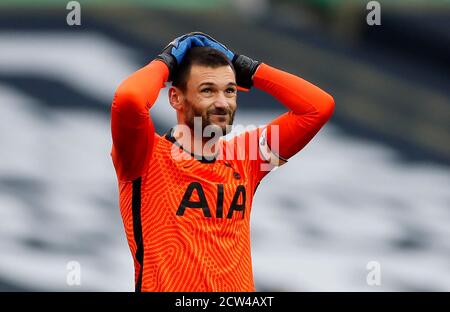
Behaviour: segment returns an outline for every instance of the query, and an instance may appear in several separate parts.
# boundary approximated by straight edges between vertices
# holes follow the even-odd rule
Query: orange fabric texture
[[[159,61],[153,61],[127,78],[116,91],[111,110],[113,146],[111,154],[118,179],[120,208],[130,249],[134,260],[136,291],[254,291],[250,238],[250,218],[253,196],[260,181],[268,171],[261,170],[263,161],[260,157],[252,157],[249,149],[251,137],[260,135],[260,129],[246,132],[228,141],[221,140],[221,150],[244,157],[225,158],[207,162],[192,158],[180,160],[173,157],[173,152],[185,153],[170,134],[162,136],[155,133],[149,112],[168,76],[168,70],[165,64]],[[331,115],[334,105],[331,96],[300,78],[262,63],[255,74],[254,81],[255,86],[273,95],[291,111],[272,121],[280,127],[279,155],[286,158],[290,157],[305,146]]]
[[[305,146],[328,120],[331,116],[334,110],[334,101],[332,97],[318,87],[301,78],[269,66],[265,64],[261,64],[258,68],[253,78],[255,87],[267,92],[273,96],[290,110],[272,121],[268,126],[268,139],[270,144],[272,125],[279,125],[279,151],[274,151],[283,158],[287,159],[293,156]]]

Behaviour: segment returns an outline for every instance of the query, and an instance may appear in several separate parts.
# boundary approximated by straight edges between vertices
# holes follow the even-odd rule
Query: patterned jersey
[[[179,147],[170,132],[161,137],[155,134],[153,154],[148,166],[142,176],[131,182],[120,183],[121,212],[124,218],[126,231],[135,260],[137,287],[144,291],[254,291],[250,243],[250,218],[252,199],[258,183],[258,160],[238,160],[216,159],[209,160],[192,157],[184,157],[175,160],[171,150],[176,147],[182,153],[188,153]],[[222,149],[235,149],[234,153],[239,153],[239,138],[228,141],[222,140]],[[248,136],[248,132],[241,135]]]

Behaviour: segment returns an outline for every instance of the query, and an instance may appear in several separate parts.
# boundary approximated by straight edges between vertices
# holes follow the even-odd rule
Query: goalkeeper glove
[[[169,70],[169,81],[171,81],[173,77],[172,77],[177,67],[183,59],[186,53],[191,47],[198,46],[204,46],[204,44],[195,32],[191,32],[176,38],[168,44],[156,58],[164,62],[168,66]]]
[[[177,66],[181,63],[185,54],[191,47],[198,46],[207,46],[215,49],[223,53],[232,63],[236,73],[236,79],[238,86],[248,89],[250,89],[253,84],[253,76],[261,62],[252,59],[244,55],[239,55],[234,53],[225,46],[207,34],[200,32],[191,32],[176,38],[165,47],[161,53],[155,58],[161,60],[169,67],[169,81],[172,80],[172,76],[175,71]]]

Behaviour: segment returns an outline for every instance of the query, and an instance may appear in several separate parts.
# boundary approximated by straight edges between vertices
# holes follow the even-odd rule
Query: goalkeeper
[[[305,146],[329,119],[334,109],[334,100],[329,94],[301,78],[234,52],[208,35],[201,33],[190,33],[174,39],[154,60],[125,79],[116,91],[111,110],[111,121],[113,145],[111,153],[118,180],[121,212],[129,245],[134,261],[136,291],[254,291],[250,239],[250,214],[254,193],[261,180],[272,168],[283,164]],[[262,90],[276,98],[288,110],[264,127],[244,132],[228,140],[223,138],[232,125],[237,105],[237,90],[253,87]],[[176,112],[177,124],[162,135],[155,133],[149,111],[167,81],[173,82],[169,92],[169,102]]]

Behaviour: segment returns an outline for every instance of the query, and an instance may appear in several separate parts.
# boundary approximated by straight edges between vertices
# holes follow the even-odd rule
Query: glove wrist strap
[[[169,70],[169,81],[172,81],[174,72],[176,68],[177,64],[175,57],[168,53],[161,53],[154,59],[158,59],[162,61],[168,66]]]
[[[232,62],[236,72],[236,78],[238,86],[240,86],[249,89],[253,86],[253,76],[261,62],[252,59],[244,55],[235,55]]]

